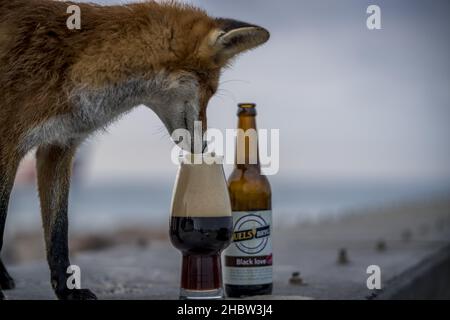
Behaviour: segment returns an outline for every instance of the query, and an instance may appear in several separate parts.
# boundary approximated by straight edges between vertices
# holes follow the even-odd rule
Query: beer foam
[[[198,164],[182,163],[178,172],[173,194],[171,211],[172,217],[218,217],[231,216],[231,206],[227,187],[222,165],[218,164],[208,164],[204,163]]]

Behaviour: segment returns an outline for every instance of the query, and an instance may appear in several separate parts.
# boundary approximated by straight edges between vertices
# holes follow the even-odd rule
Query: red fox
[[[266,42],[270,36],[268,31],[261,27],[234,20],[210,17],[200,9],[191,6],[173,3],[161,4],[150,2],[113,6],[106,6],[45,0],[0,0],[0,251],[2,246],[9,199],[19,162],[28,151],[36,147],[38,184],[48,264],[51,272],[51,284],[58,299],[97,299],[89,289],[68,289],[66,285],[69,262],[67,213],[72,160],[77,148],[90,134],[105,127],[141,103],[152,109],[162,121],[169,132],[179,128],[188,129],[193,136],[194,121],[200,121],[206,129],[206,108],[209,100],[216,92],[221,71],[239,53],[252,49]],[[67,26],[67,6],[75,4],[81,9],[81,29],[71,30]],[[5,290],[14,288],[14,282],[0,259],[0,288]],[[0,289],[0,299],[5,297]]]

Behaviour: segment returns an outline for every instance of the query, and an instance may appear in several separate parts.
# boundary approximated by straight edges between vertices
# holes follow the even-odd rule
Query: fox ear
[[[209,45],[212,47],[214,54],[219,61],[225,61],[243,52],[257,47],[268,41],[270,34],[267,30],[261,27],[238,21],[229,19],[224,19],[220,18],[216,20],[218,27],[209,34]]]

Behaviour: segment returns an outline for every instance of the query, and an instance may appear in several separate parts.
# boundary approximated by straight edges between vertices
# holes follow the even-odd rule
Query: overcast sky
[[[311,178],[369,178],[392,179],[415,178],[419,179],[450,178],[449,107],[450,72],[449,1],[373,1],[221,0],[196,0],[192,2],[207,10],[211,15],[234,18],[262,25],[271,31],[272,37],[267,45],[240,57],[229,71],[224,72],[221,97],[213,98],[209,107],[209,125],[218,128],[234,128],[236,124],[236,103],[243,101],[255,101],[258,105],[258,123],[260,128],[279,128],[281,138],[281,164],[280,177]],[[122,178],[172,178],[176,168],[170,161],[171,144],[158,119],[150,110],[141,107],[110,128],[109,134],[97,136],[89,146],[90,152],[89,174],[91,182],[113,177]],[[366,27],[366,9],[369,4],[378,4],[382,11],[382,30],[369,31]]]

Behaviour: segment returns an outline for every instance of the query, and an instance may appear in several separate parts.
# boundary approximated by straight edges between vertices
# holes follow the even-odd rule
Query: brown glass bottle
[[[272,246],[271,239],[272,225],[271,188],[267,177],[261,174],[261,170],[257,145],[257,135],[253,136],[253,143],[246,137],[241,134],[256,132],[256,104],[245,103],[247,104],[239,104],[238,113],[238,129],[244,130],[238,133],[236,148],[235,167],[228,180],[228,186],[233,214],[233,242],[224,253],[224,281],[226,293],[229,297],[236,297],[271,294],[272,290]]]

